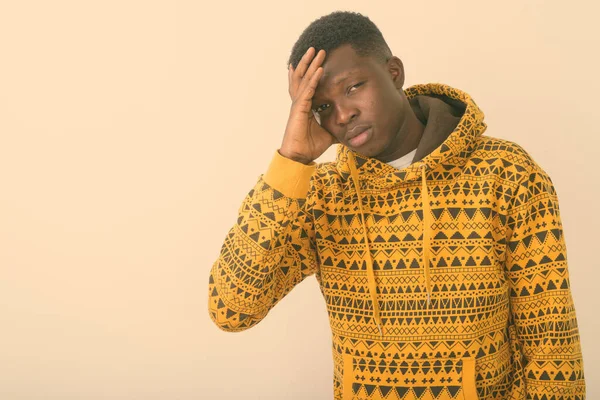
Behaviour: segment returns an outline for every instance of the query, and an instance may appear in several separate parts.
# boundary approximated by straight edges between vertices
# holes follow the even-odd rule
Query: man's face
[[[405,119],[405,111],[409,106],[402,88],[404,81],[404,73],[401,61],[396,56],[383,65],[370,58],[360,58],[349,45],[344,45],[327,54],[323,64],[323,74],[320,79],[313,98],[312,106],[313,112],[322,127],[332,134],[343,144],[363,155],[374,157],[392,153],[392,144],[398,142],[397,135]],[[347,136],[352,128],[359,125],[365,125],[370,127],[364,143],[351,142]]]

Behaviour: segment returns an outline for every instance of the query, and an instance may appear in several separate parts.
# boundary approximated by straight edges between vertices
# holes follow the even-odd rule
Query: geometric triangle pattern
[[[520,182],[507,212],[507,234],[505,266],[515,332],[520,344],[525,362],[524,369],[524,378],[528,396],[532,398],[583,399],[585,395],[583,364],[577,320],[570,287],[566,247],[557,194],[549,175],[532,161],[524,177]]]
[[[561,400],[585,399],[585,377],[576,315],[570,288],[565,240],[559,210],[557,194],[548,174],[517,143],[484,135],[483,113],[468,94],[443,84],[415,85],[405,90],[406,96],[433,95],[465,103],[465,111],[456,129],[434,150],[419,162],[427,164],[428,207],[424,207],[421,169],[415,164],[399,170],[374,158],[365,157],[339,144],[335,161],[318,163],[305,198],[291,198],[265,181],[262,174],[240,205],[237,221],[229,231],[209,275],[208,315],[223,331],[236,332],[256,326],[301,280],[314,275],[325,301],[332,334],[332,353],[334,364],[333,399],[440,400],[514,399]],[[430,302],[424,277],[424,212],[428,212]],[[368,262],[375,275],[376,298],[384,334],[381,338],[369,285]],[[360,188],[352,178],[351,159],[355,162]]]

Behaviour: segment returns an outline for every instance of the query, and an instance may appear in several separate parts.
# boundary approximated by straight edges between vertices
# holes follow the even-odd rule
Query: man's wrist
[[[277,150],[274,154],[271,162],[268,167],[266,172],[263,176],[264,181],[275,189],[287,196],[293,198],[306,198],[309,188],[309,184],[311,177],[316,170],[317,165],[314,161],[306,165],[291,159],[284,156]]]
[[[305,159],[295,156],[286,154],[284,150],[284,152],[281,151],[281,149],[278,149],[279,154],[284,157],[290,159],[294,161],[299,162],[306,165],[308,165],[314,160]]]

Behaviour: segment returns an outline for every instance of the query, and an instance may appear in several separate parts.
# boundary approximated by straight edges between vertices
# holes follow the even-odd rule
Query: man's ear
[[[392,56],[387,63],[387,69],[394,83],[394,85],[398,90],[402,90],[404,85],[405,79],[404,67],[402,62],[397,56]]]

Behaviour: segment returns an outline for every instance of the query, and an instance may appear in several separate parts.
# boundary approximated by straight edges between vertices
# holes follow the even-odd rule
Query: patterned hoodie
[[[400,170],[375,158],[366,157],[339,143],[335,161],[305,165],[286,158],[276,151],[266,173],[261,175],[239,208],[238,219],[225,238],[220,254],[210,270],[208,309],[211,320],[224,331],[241,331],[258,324],[286,294],[307,277],[315,275],[326,304],[332,333],[333,399],[440,400],[526,399],[565,400],[585,399],[585,382],[577,319],[571,294],[565,244],[556,192],[548,174],[515,142],[482,135],[487,128],[482,111],[468,94],[442,83],[418,84],[404,90],[411,106],[425,128],[412,164]]]

